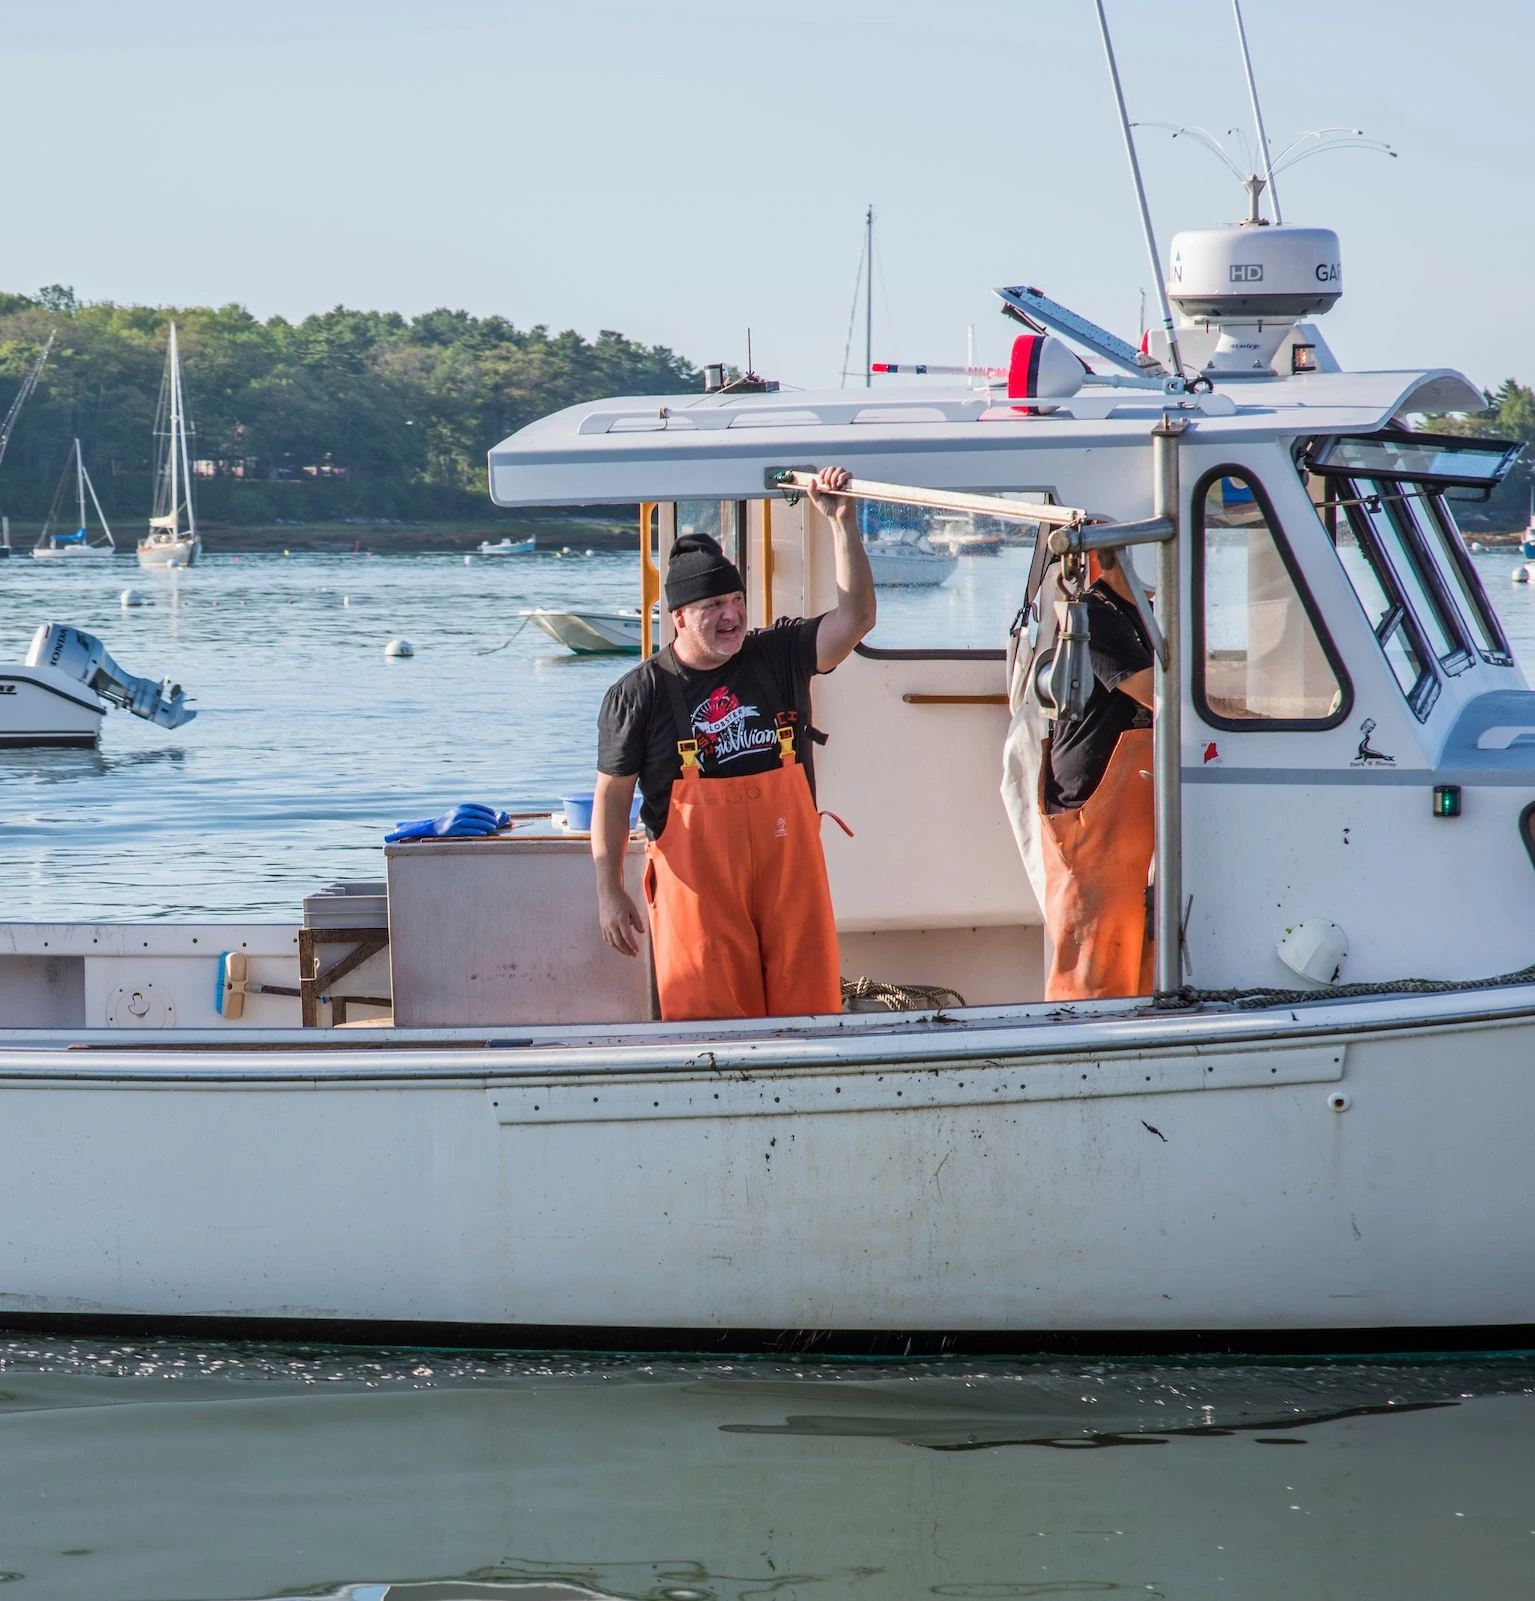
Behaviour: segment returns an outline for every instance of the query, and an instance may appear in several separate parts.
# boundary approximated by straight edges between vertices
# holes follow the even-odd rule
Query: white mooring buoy
[[[145,605],[144,595],[136,588],[130,587],[123,590],[120,595],[120,605],[125,608]]]
[[[402,638],[394,638],[387,643],[384,653],[386,657],[397,658],[408,658],[414,656],[414,648],[410,642]]]

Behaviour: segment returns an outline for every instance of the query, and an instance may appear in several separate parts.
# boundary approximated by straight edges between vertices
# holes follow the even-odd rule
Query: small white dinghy
[[[47,561],[110,558],[115,552],[115,543],[88,473],[84,467],[80,441],[76,437],[38,542],[32,553],[35,559]],[[77,497],[78,519],[75,531],[66,534],[60,527],[61,509],[67,492],[72,462]],[[99,534],[92,536],[88,528],[86,506],[87,492],[100,522]]]
[[[531,537],[515,541],[508,537],[504,537],[498,542],[482,541],[478,548],[479,554],[483,557],[529,555],[536,553],[536,540]]]
[[[0,747],[92,747],[98,742],[102,717],[110,705],[122,706],[136,715],[166,728],[178,728],[196,716],[179,684],[131,676],[117,665],[99,639],[71,626],[52,623],[38,627],[22,666],[0,666]]]
[[[641,614],[637,611],[611,612],[577,612],[534,609],[523,614],[549,636],[576,654],[637,653],[641,650]]]

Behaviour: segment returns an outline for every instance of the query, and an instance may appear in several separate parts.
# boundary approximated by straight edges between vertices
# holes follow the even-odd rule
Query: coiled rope
[[[840,984],[844,1010],[852,1001],[861,1001],[889,1011],[918,1011],[962,1008],[965,1004],[963,998],[953,990],[936,986],[893,984],[862,977],[855,980],[843,979]]]
[[[1204,1004],[1226,1004],[1241,1010],[1392,994],[1435,994],[1482,990],[1535,983],[1535,963],[1516,971],[1493,977],[1462,980],[1407,979],[1338,985],[1323,989],[1239,988],[1209,990],[1190,985],[1171,992],[1158,993],[1151,1000],[1153,1010],[1185,1009]]]

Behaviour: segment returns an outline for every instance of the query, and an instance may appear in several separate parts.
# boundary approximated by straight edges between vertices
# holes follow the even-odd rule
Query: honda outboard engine
[[[170,730],[189,722],[197,714],[187,703],[182,687],[167,679],[159,682],[129,675],[116,664],[99,639],[71,626],[54,623],[39,626],[26,657],[26,666],[50,668],[86,685],[105,701],[125,708],[136,715]]]

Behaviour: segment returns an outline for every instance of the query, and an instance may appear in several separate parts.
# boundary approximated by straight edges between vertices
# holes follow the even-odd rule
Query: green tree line
[[[168,308],[78,302],[70,289],[53,285],[34,296],[0,293],[0,415],[7,408],[50,332],[57,335],[39,385],[22,412],[0,471],[0,507],[15,521],[40,521],[46,515],[75,436],[107,514],[130,530],[150,512],[156,448],[153,427],[170,323],[177,325],[188,411],[196,432],[191,454],[212,467],[196,483],[200,520],[213,524],[365,518],[406,521],[493,516],[486,488],[485,452],[496,441],[543,414],[604,395],[680,392],[700,388],[700,373],[676,353],[604,329],[595,340],[441,308],[418,316],[338,308],[294,322],[277,316],[262,322],[241,306]]]

